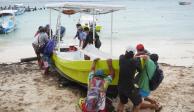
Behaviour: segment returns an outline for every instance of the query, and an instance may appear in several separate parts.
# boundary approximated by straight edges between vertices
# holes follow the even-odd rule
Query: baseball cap
[[[139,51],[143,51],[144,49],[144,45],[143,44],[139,44],[136,46],[136,50]]]
[[[127,51],[129,54],[130,51],[134,53],[132,54],[135,54],[136,50],[134,47],[130,46],[129,45],[126,49],[126,53]]]
[[[97,71],[96,69],[95,75],[98,76],[104,76],[104,71],[100,69],[98,69]]]

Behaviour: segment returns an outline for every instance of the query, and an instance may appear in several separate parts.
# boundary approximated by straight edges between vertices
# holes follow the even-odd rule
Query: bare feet
[[[124,104],[123,104],[120,102],[117,107],[117,112],[123,112],[124,110]]]

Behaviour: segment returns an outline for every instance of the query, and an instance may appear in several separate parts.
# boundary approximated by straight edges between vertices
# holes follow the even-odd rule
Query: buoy
[[[63,10],[63,13],[69,15],[75,14],[77,12],[74,10]]]

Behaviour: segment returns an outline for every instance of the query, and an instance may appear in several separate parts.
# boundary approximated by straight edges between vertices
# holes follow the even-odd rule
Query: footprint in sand
[[[25,88],[25,86],[21,86],[18,88]]]
[[[19,98],[19,101],[23,101],[24,99],[23,98]]]

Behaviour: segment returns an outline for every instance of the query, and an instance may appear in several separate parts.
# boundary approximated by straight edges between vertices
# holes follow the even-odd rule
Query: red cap
[[[136,50],[139,51],[143,51],[144,49],[144,48],[143,44],[139,44],[136,46]]]

